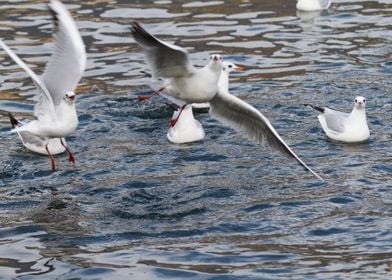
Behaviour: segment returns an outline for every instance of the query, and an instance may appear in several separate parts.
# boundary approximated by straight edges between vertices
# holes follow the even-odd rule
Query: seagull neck
[[[354,107],[350,115],[351,118],[361,119],[365,119],[366,121],[366,113],[365,108],[361,107],[361,108]]]
[[[223,72],[222,72],[219,79],[218,84],[219,88],[228,89],[229,85],[229,78],[228,74],[227,74]]]
[[[219,74],[222,70],[222,65],[219,63],[210,63],[205,66],[208,67],[211,71],[215,72],[219,72]]]

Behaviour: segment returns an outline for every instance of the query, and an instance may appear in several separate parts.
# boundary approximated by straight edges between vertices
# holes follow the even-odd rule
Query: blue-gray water
[[[392,193],[391,188],[392,94],[392,1],[335,1],[328,12],[318,15],[297,15],[294,0],[222,1],[151,1],[65,1],[80,30],[88,50],[88,67],[77,91],[80,122],[77,133],[67,139],[76,155],[76,169],[69,165],[65,154],[56,157],[60,170],[51,173],[49,158],[27,152],[10,129],[5,110],[13,111],[20,118],[31,118],[33,85],[24,73],[1,50],[0,62],[0,279],[37,279],[392,279]],[[221,53],[226,59],[247,67],[247,71],[232,75],[231,92],[255,106],[268,117],[282,136],[304,160],[327,180],[325,185],[286,157],[254,144],[204,114],[197,116],[206,131],[205,141],[186,145],[173,145],[166,140],[167,124],[173,111],[160,96],[142,106],[136,102],[136,96],[150,92],[149,81],[140,71],[148,70],[142,54],[129,35],[129,22],[136,19],[161,38],[188,48],[195,65],[205,65],[210,53]],[[0,1],[0,35],[38,74],[42,72],[51,52],[53,25],[45,1]],[[356,95],[367,96],[367,108],[371,137],[367,144],[346,145],[328,141],[317,122],[316,113],[300,104],[313,103],[350,111]]]

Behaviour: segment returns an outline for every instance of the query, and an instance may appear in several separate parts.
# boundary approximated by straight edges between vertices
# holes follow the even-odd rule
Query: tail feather
[[[18,126],[19,122],[17,119],[15,119],[13,115],[9,112],[8,113],[8,117],[9,115],[10,122],[12,126],[12,128],[16,128],[14,127]]]
[[[309,104],[303,104],[304,106],[313,108],[314,109],[322,113],[326,112],[325,111],[325,108],[320,107]]]

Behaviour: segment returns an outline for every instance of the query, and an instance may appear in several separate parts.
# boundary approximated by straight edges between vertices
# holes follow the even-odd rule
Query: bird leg
[[[66,150],[68,154],[68,161],[72,162],[73,164],[74,167],[75,165],[75,160],[73,154],[70,150],[68,146],[63,143],[62,138],[60,138],[60,142],[61,144]]]
[[[46,143],[45,148],[49,156],[51,161],[51,165],[52,171],[55,171],[56,169],[56,164],[55,160],[53,156],[50,152],[48,148],[48,143],[47,145]]]
[[[146,96],[140,96],[138,97],[138,101],[141,102],[148,100],[154,96],[155,95],[163,91],[164,89],[165,91],[165,87],[163,86],[161,87],[157,90],[151,94]]]
[[[176,124],[182,112],[185,108],[187,104],[186,104],[182,106],[181,105],[180,110],[176,118],[170,120],[169,123],[169,127],[174,127]]]

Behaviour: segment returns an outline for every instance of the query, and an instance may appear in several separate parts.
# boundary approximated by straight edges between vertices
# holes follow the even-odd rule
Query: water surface
[[[48,158],[27,152],[14,135],[8,133],[10,127],[5,111],[11,111],[21,118],[31,118],[35,88],[24,72],[0,51],[0,150],[2,157],[0,165],[0,274],[3,279],[263,279],[390,279],[392,271],[391,151],[392,121],[391,92],[392,78],[392,1],[334,1],[330,10],[316,14],[300,14],[295,11],[295,1],[135,1],[95,1],[65,1],[77,23],[88,50],[88,67],[77,91],[80,124],[76,134],[67,139],[76,155],[76,169],[69,165],[65,155],[56,156],[60,170],[51,173]],[[247,72],[232,74],[231,92],[255,106],[268,117],[282,136],[309,165],[324,177],[327,183],[323,184],[296,164],[278,153],[252,143],[204,114],[197,115],[207,133],[204,141],[185,145],[173,145],[166,140],[167,124],[173,110],[161,96],[145,104],[138,104],[136,96],[151,92],[149,79],[140,71],[148,71],[142,54],[131,38],[129,24],[131,20],[140,20],[148,30],[160,38],[187,48],[195,65],[205,65],[210,53],[220,53],[228,60],[247,67]],[[0,37],[38,73],[42,73],[51,53],[53,24],[45,1],[0,1]],[[349,111],[356,95],[368,97],[367,112],[372,135],[368,143],[353,145],[340,144],[327,140],[317,121],[316,113],[303,107],[301,103],[312,103]]]

